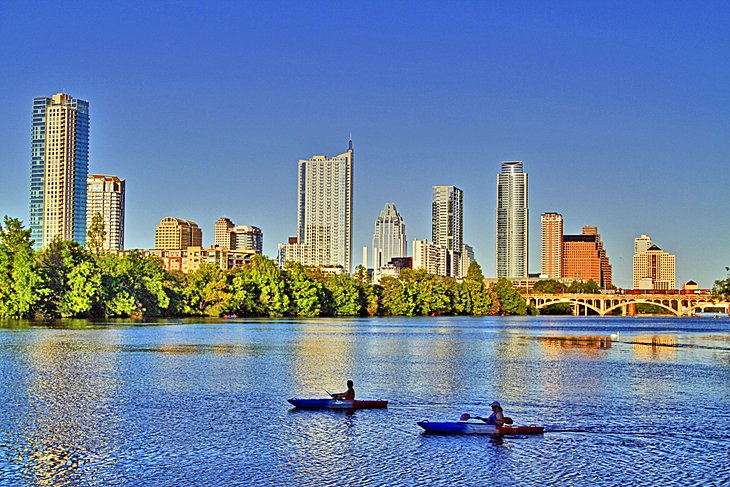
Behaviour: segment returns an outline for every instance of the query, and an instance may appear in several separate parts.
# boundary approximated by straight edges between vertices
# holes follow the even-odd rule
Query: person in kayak
[[[499,402],[495,401],[490,404],[492,410],[492,414],[485,420],[482,418],[487,424],[495,424],[498,426],[504,426],[505,422],[505,419],[503,414],[503,410]]]
[[[345,392],[332,394],[332,398],[336,400],[355,400],[355,395],[354,384],[352,380],[347,380],[347,389]]]

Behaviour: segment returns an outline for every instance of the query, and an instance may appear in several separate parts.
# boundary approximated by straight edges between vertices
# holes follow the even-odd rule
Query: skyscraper
[[[497,175],[496,234],[496,269],[497,277],[516,278],[525,278],[528,274],[528,175],[523,171],[523,161],[501,162],[501,173]]]
[[[202,231],[199,227],[196,222],[188,220],[171,217],[164,217],[156,227],[155,249],[181,250],[185,250],[189,247],[202,247]]]
[[[235,235],[233,231],[235,225],[233,223],[229,218],[222,217],[215,222],[214,229],[215,245],[227,249],[235,249],[236,245],[235,239]]]
[[[658,290],[672,290],[677,289],[676,282],[676,260],[675,256],[664,251],[656,245],[651,245],[651,240],[647,235],[643,235],[635,239],[635,252],[633,258],[633,285],[634,289]],[[648,239],[650,246],[645,249],[644,246]]]
[[[652,241],[650,237],[646,235],[642,234],[642,235],[634,239],[634,254],[638,254],[647,251],[652,245]]]
[[[554,278],[561,278],[563,237],[563,219],[561,214],[552,212],[541,214],[541,277]]]
[[[238,225],[234,227],[235,241],[235,249],[240,250],[247,249],[255,251],[257,254],[261,255],[263,250],[263,232],[259,227],[248,225]]]
[[[89,105],[87,101],[74,99],[68,94],[58,93],[48,97],[38,97],[33,99],[32,120],[31,174],[29,225],[35,249],[45,247],[56,238],[75,241],[84,246],[86,239],[86,218],[89,129]]]
[[[562,277],[578,279],[585,281],[592,280],[602,288],[610,288],[612,284],[612,269],[602,242],[595,226],[584,226],[580,235],[563,235],[562,262]]]
[[[298,232],[295,242],[280,245],[280,261],[292,260],[306,265],[340,269],[348,274],[351,270],[353,177],[354,152],[350,138],[348,151],[331,158],[324,156],[315,156],[308,160],[300,160],[298,166]]]
[[[104,226],[105,235],[101,248],[105,250],[124,250],[125,202],[126,181],[114,175],[93,174],[88,176],[87,185],[87,207],[86,212],[87,231],[92,224],[95,215],[101,215]]]
[[[373,272],[377,273],[380,268],[390,262],[393,257],[403,257],[407,256],[407,243],[405,229],[405,222],[397,210],[395,204],[391,203],[386,203],[385,207],[375,222],[372,244],[372,264]]]
[[[455,186],[432,186],[432,243],[437,246],[443,246],[448,250],[447,269],[446,276],[459,277],[460,268],[459,261],[463,246],[463,191]]]

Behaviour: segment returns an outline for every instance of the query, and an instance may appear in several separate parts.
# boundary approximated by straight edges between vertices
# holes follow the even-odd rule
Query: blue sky
[[[31,98],[63,91],[91,102],[90,172],[114,174],[127,179],[127,248],[153,248],[155,226],[165,215],[195,220],[203,229],[204,244],[213,243],[213,223],[224,214],[238,224],[258,225],[264,230],[265,254],[275,255],[277,243],[296,233],[296,161],[313,155],[342,153],[352,132],[355,150],[354,263],[360,264],[361,247],[371,242],[374,221],[386,202],[394,202],[406,220],[408,238],[430,238],[431,185],[456,185],[465,191],[465,241],[473,246],[486,275],[494,276],[495,176],[502,160],[523,160],[530,179],[530,272],[539,272],[539,215],[549,210],[563,213],[566,233],[579,233],[582,225],[597,225],[613,266],[615,284],[630,288],[633,238],[643,233],[677,257],[678,278],[710,287],[730,263],[729,179],[730,145],[730,4],[726,2],[362,2],[129,2],[13,2],[0,10],[0,87],[5,105],[0,113],[0,213],[28,221]]]

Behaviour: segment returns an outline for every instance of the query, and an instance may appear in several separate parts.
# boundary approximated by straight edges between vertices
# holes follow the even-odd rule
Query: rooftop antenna
[[[352,143],[352,134],[350,131],[349,141],[349,145],[348,150],[352,151],[353,150]]]

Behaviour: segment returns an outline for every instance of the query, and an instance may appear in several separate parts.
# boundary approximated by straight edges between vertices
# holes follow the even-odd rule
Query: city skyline
[[[648,233],[677,256],[677,283],[692,279],[707,289],[730,262],[730,227],[717,217],[730,205],[723,176],[730,154],[730,102],[726,92],[730,71],[725,59],[730,40],[722,21],[730,15],[727,4],[590,6],[563,3],[486,7],[479,2],[447,6],[438,4],[349,6],[345,17],[329,6],[241,6],[224,4],[144,7],[134,2],[113,8],[88,4],[63,12],[12,3],[0,17],[1,63],[6,74],[0,79],[6,105],[0,119],[2,173],[0,211],[29,225],[28,207],[30,99],[60,90],[91,103],[89,172],[115,175],[127,181],[126,248],[153,248],[155,225],[169,214],[199,222],[207,245],[212,242],[214,222],[222,215],[260,227],[266,235],[264,254],[275,257],[277,244],[293,233],[296,180],[290,176],[293,163],[312,154],[336,153],[351,131],[358,144],[352,247],[358,249],[370,242],[372,222],[386,201],[397,201],[413,240],[430,236],[430,186],[451,183],[465,192],[464,240],[471,244],[486,275],[494,276],[494,173],[502,160],[524,160],[530,172],[530,228],[537,229],[541,212],[559,211],[569,223],[564,232],[577,234],[583,225],[598,225],[618,287],[631,287],[634,236]],[[40,22],[54,22],[58,50],[47,50],[44,41],[24,35]],[[339,42],[315,36],[302,41],[289,33],[309,24],[330,25]],[[540,272],[539,231],[529,235],[529,273]],[[82,63],[67,63],[58,52],[74,52]],[[520,36],[505,35],[513,24],[523,26]],[[334,69],[344,61],[351,69]]]

